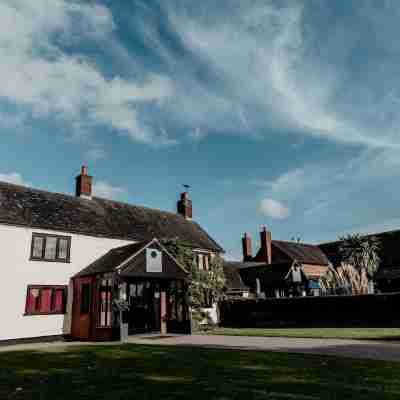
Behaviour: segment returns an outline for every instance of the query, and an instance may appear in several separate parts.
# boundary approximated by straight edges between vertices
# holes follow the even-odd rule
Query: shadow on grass
[[[211,399],[351,399],[398,399],[400,395],[400,364],[387,362],[345,359],[323,356],[173,347],[143,346],[127,344],[118,346],[106,346],[74,347],[62,352],[8,352],[0,354],[0,399],[74,399],[78,398],[93,399]]]

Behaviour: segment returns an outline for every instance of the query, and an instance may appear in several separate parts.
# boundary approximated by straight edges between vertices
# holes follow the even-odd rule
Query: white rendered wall
[[[67,334],[70,333],[70,315],[46,315],[24,316],[27,286],[36,284],[43,285],[68,285],[71,277],[111,249],[120,246],[130,243],[130,241],[101,238],[65,233],[65,232],[0,225],[0,244],[1,258],[0,271],[1,275],[0,302],[0,340]],[[58,234],[71,237],[71,244],[70,263],[30,261],[31,240],[33,232],[41,233]],[[69,304],[72,297],[72,293],[68,292]]]

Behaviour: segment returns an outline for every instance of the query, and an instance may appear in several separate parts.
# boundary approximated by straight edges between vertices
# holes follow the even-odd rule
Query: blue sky
[[[65,193],[73,193],[73,179],[82,163],[87,163],[95,179],[96,195],[168,210],[175,210],[175,203],[183,183],[191,184],[195,218],[226,248],[228,258],[239,258],[241,253],[240,235],[245,231],[252,233],[256,242],[260,225],[269,226],[275,239],[299,237],[304,241],[316,243],[335,239],[338,235],[351,232],[376,232],[400,227],[400,162],[399,158],[400,54],[399,30],[400,4],[396,1],[326,1],[210,0],[195,1],[119,0],[78,1],[56,0],[2,0],[0,5],[0,125],[2,142],[0,157],[0,179]]]

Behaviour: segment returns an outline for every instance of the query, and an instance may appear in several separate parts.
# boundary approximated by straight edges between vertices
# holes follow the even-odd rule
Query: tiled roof
[[[293,260],[288,262],[284,262],[269,264],[263,264],[263,266],[252,266],[247,268],[243,268],[240,270],[241,276],[244,282],[249,285],[254,285],[255,279],[259,278],[262,284],[267,287],[271,286],[273,287],[277,285],[285,283],[285,279],[293,264]]]
[[[139,241],[150,240],[155,237],[162,239],[178,238],[190,246],[217,251],[222,251],[221,247],[195,222],[187,220],[181,215],[173,213],[94,197],[90,200],[69,195],[49,192],[0,182],[0,223],[27,226],[36,228],[49,229],[100,237],[114,238]]]
[[[273,240],[271,245],[276,247],[283,252],[293,260],[296,260],[301,263],[320,265],[328,265],[329,261],[325,254],[321,250],[318,246],[314,245],[294,242],[281,241]],[[274,257],[274,253],[272,248],[272,257]]]
[[[75,277],[80,277],[109,272],[113,271],[118,266],[123,262],[143,248],[149,242],[140,242],[131,244],[112,249],[104,255],[97,259],[92,263],[88,266],[75,275]]]

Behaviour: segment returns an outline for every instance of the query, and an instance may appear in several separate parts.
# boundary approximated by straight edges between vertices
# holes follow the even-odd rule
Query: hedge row
[[[400,293],[347,296],[309,297],[256,299],[239,299],[223,301],[220,305],[220,326],[242,327],[311,326],[309,327],[344,326],[400,326]]]

